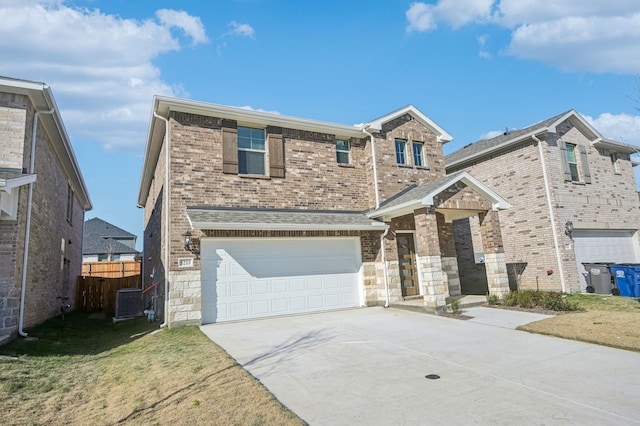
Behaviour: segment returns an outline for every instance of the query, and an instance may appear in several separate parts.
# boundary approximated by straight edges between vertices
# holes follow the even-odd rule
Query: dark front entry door
[[[415,265],[415,252],[414,239],[412,234],[397,234],[396,236],[400,276],[402,292],[403,297],[410,296],[414,296],[419,294],[418,282]]]

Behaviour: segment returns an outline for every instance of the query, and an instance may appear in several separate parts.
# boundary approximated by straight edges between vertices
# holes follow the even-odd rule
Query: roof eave
[[[372,221],[370,224],[342,225],[302,224],[296,223],[276,224],[270,223],[248,223],[226,222],[193,222],[191,225],[193,229],[204,230],[241,230],[274,231],[369,231],[384,230],[387,226],[382,222]]]

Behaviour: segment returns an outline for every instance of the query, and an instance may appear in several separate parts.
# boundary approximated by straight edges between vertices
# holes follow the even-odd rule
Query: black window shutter
[[[585,182],[586,183],[590,184],[592,181],[591,175],[588,163],[587,151],[584,145],[579,145],[580,155],[580,159]]]
[[[560,149],[562,166],[563,166],[564,180],[566,181],[570,181],[572,180],[570,167],[569,166],[567,155],[567,150],[566,145],[564,141],[558,141],[558,145]]]

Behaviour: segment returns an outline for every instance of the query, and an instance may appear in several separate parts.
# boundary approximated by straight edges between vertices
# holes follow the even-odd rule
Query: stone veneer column
[[[510,291],[507,271],[504,253],[485,253],[485,265],[488,284],[488,290],[490,295],[495,295],[501,298]]]
[[[488,284],[488,290],[490,295],[496,295],[501,298],[510,291],[504,250],[502,242],[501,232],[498,212],[492,210],[479,214],[480,224],[485,260],[485,265]]]
[[[447,276],[443,270],[438,229],[438,222],[435,209],[432,207],[415,210],[414,215],[416,234],[416,242],[417,264],[418,279],[425,305],[437,310],[443,309],[446,305],[446,298],[449,296],[447,286]]]
[[[445,222],[445,216],[439,213],[436,213],[436,217],[438,226],[438,231],[441,254],[442,269],[446,276],[447,292],[448,290],[449,295],[461,295],[461,288],[455,243],[454,239],[453,224]]]
[[[169,327],[173,327],[187,325],[200,325],[202,321],[201,302],[201,275],[199,270],[186,270],[184,271],[172,271],[169,275],[169,318],[168,323]]]

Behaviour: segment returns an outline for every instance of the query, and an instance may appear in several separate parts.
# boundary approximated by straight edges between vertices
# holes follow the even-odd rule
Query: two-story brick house
[[[447,173],[468,171],[507,199],[513,208],[499,213],[503,239],[512,288],[519,282],[520,288],[526,288],[572,292],[584,291],[586,287],[584,263],[635,263],[640,261],[640,247],[638,233],[640,225],[640,205],[632,168],[631,154],[638,151],[637,147],[603,138],[580,114],[572,110],[519,130],[513,130],[493,138],[476,142],[445,157]],[[483,275],[482,266],[461,262],[461,275],[472,282],[479,283]],[[477,226],[472,219],[466,221],[467,237],[457,240],[459,246],[473,246],[472,237]]]
[[[57,297],[68,296],[73,305],[75,293],[75,277],[81,274],[82,256],[82,243],[84,212],[92,208],[90,198],[51,90],[46,84],[22,80],[0,77],[0,342],[17,334],[26,335],[23,329],[40,323],[60,312],[61,301]]]
[[[507,202],[466,172],[446,177],[442,147],[452,137],[411,105],[365,124],[349,126],[174,98],[155,97],[149,131],[137,205],[145,209],[144,217],[145,287],[157,282],[165,299],[158,302],[166,310],[160,315],[168,325],[195,324],[368,305],[388,305],[409,297],[421,298],[433,310],[442,309],[448,296],[460,293],[452,226],[453,220],[471,216],[480,217],[490,292],[500,295],[509,290],[497,211],[508,207]]]

